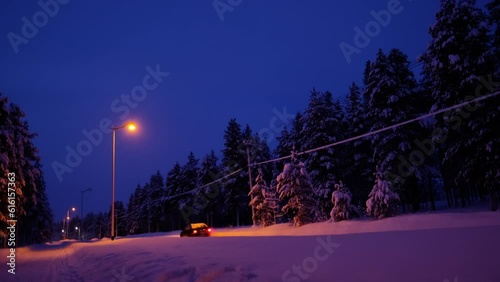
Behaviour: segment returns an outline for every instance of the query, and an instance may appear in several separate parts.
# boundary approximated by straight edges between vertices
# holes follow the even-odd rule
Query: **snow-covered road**
[[[458,282],[473,281],[500,281],[500,242],[500,213],[485,212],[479,213],[438,214],[402,216],[378,221],[355,221],[335,223],[319,223],[297,228],[281,225],[268,228],[247,228],[216,230],[218,235],[210,238],[179,238],[177,233],[131,238],[120,238],[114,241],[106,240],[90,242],[63,242],[18,249],[16,275],[10,275],[4,263],[0,275],[0,281],[174,281],[263,281],[415,281]],[[3,249],[0,254],[5,258],[6,253]]]

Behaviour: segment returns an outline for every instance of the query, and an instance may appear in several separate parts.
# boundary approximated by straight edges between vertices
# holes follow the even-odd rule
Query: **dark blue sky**
[[[284,108],[291,114],[306,108],[310,89],[329,90],[337,97],[343,97],[352,81],[360,83],[366,60],[373,59],[377,49],[401,48],[413,60],[426,48],[429,38],[427,32],[440,3],[433,0],[409,1],[351,1],[254,1],[245,0],[224,13],[222,21],[211,1],[70,1],[66,4],[58,4],[58,11],[52,6],[53,16],[43,17],[42,7],[35,1],[3,0],[0,4],[0,68],[0,91],[25,111],[31,131],[39,134],[34,142],[40,150],[50,202],[56,219],[62,219],[69,206],[80,208],[80,190],[92,187],[93,191],[85,194],[85,211],[106,211],[111,203],[111,134],[103,134],[102,141],[92,145],[91,151],[71,173],[64,173],[60,182],[52,167],[53,162],[66,163],[67,146],[76,150],[78,144],[87,139],[81,131],[99,128],[100,121],[108,119],[120,126],[126,118],[138,121],[139,132],[132,134],[122,130],[117,133],[116,199],[126,202],[138,183],[146,183],[151,175],[159,169],[164,176],[176,161],[184,163],[190,150],[199,158],[213,149],[219,154],[223,146],[223,135],[229,118],[236,118],[241,125],[249,123],[255,132],[273,132],[270,124]],[[348,63],[338,44],[344,42],[354,46],[355,27],[364,28],[373,18],[369,11],[388,10],[388,4],[398,11],[373,37]],[[125,114],[121,97],[141,88],[145,76],[150,89],[143,100]],[[148,67],[170,73],[160,84],[146,76]],[[10,40],[23,37],[23,17],[33,24],[34,17],[40,26],[36,32],[25,28],[27,35],[23,42]],[[269,139],[269,146],[276,147],[276,139]],[[218,3],[238,2],[222,0]]]

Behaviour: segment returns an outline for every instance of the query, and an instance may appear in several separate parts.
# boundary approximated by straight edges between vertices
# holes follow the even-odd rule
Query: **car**
[[[207,237],[211,236],[213,229],[204,223],[192,223],[188,225],[180,232],[180,237]]]

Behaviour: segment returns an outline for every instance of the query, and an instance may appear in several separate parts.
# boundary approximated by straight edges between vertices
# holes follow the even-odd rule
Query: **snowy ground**
[[[442,213],[399,216],[378,221],[361,220],[332,223],[318,223],[296,228],[284,224],[266,228],[247,227],[217,230],[212,238],[178,238],[179,232],[163,233],[140,237],[118,238],[114,241],[104,240],[89,242],[67,241],[16,249],[16,275],[8,274],[6,263],[7,250],[0,250],[0,281],[115,281],[189,281],[193,282],[230,281],[274,282],[279,281],[383,281],[478,282],[485,281],[500,282],[500,212],[471,212],[467,213]]]

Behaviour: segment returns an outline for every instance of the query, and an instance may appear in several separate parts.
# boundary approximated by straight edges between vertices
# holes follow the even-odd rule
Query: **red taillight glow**
[[[209,227],[208,232],[212,232],[212,229],[210,228]]]
[[[197,232],[197,230],[195,230],[192,232],[196,234]]]

